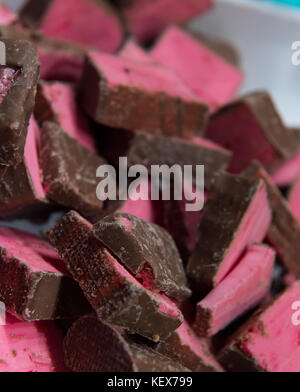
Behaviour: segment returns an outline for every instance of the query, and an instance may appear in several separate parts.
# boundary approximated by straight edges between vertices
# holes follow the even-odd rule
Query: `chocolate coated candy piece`
[[[69,371],[66,367],[64,363],[62,346],[63,342],[63,338],[61,333],[55,324],[51,321],[29,322],[20,321],[8,314],[6,316],[6,324],[0,327],[0,339],[1,343],[0,350],[0,372],[64,372]]]
[[[282,294],[267,308],[251,318],[222,351],[219,358],[220,361],[227,370],[235,372],[252,371],[283,372],[300,372],[299,332],[299,326],[294,325],[293,321],[295,318],[296,311],[292,307],[295,302],[299,301],[300,293],[300,282],[298,281]]]
[[[183,320],[182,314],[173,302],[163,295],[156,292],[151,292],[141,285],[111,254],[95,236],[92,230],[92,226],[75,212],[71,211],[62,218],[48,233],[49,238],[67,264],[69,270],[75,279],[80,285],[85,295],[93,307],[100,319],[110,323],[127,329],[131,332],[140,334],[155,341],[166,339],[173,331],[179,327]]]
[[[160,354],[143,344],[136,343],[127,336],[120,330],[97,319],[93,314],[89,316],[85,316],[76,321],[69,330],[64,341],[64,351],[66,364],[75,372],[177,372],[190,371],[174,361]]]
[[[90,52],[86,62],[81,84],[81,97],[84,108],[91,117],[98,122],[111,127],[139,131],[177,136],[192,136],[201,134],[207,121],[208,109],[191,90],[175,73],[158,64],[147,64],[97,52]]]
[[[20,17],[24,24],[30,27],[39,28],[46,36],[76,43],[80,45],[109,52],[114,52],[121,45],[123,38],[123,29],[120,21],[118,17],[110,6],[109,2],[98,0],[77,0],[76,3],[71,0],[28,0],[21,10]]]
[[[41,82],[38,84],[37,97],[36,95],[35,115],[41,127],[44,121],[50,121],[55,122],[67,133],[78,141],[83,146],[95,152],[96,152],[96,144],[91,131],[88,120],[83,112],[81,111],[76,102],[76,94],[72,85],[66,83],[56,82]]]
[[[126,1],[123,15],[127,24],[128,28],[132,35],[140,41],[146,41],[153,38],[159,34],[168,26],[185,22],[205,12],[212,7],[212,0],[155,0],[143,0],[131,1],[130,4]],[[121,0],[121,4],[124,6],[124,1]]]
[[[13,229],[0,228],[0,300],[5,303],[7,311],[13,314],[20,319],[27,321],[74,317],[84,314],[89,311],[90,308],[77,284],[66,274],[63,262],[58,256],[54,249],[50,247],[47,243],[35,236]]]
[[[62,206],[74,209],[89,219],[97,219],[101,213],[103,202],[97,198],[96,191],[98,180],[96,177],[96,172],[98,167],[106,163],[103,159],[81,145],[73,138],[66,133],[55,123],[45,122],[41,130],[40,147],[40,157],[39,155],[42,180],[46,193],[47,198]]]
[[[243,76],[241,72],[184,31],[177,27],[173,26],[165,32],[152,49],[150,53],[153,59],[170,68],[177,73],[202,101],[209,105],[211,112],[232,100],[243,80]]]
[[[162,354],[170,358],[195,372],[222,372],[223,370],[210,351],[208,342],[204,339],[201,339],[196,336],[194,332],[185,320],[182,325],[164,342],[160,342],[157,346],[156,350]]]
[[[36,52],[34,48],[29,42],[6,39],[1,39],[6,48],[6,62],[7,66],[0,72],[0,94],[1,98],[0,109],[0,165],[10,166],[19,164],[23,157],[28,125],[31,114],[34,106],[36,87],[39,75],[39,64]]]
[[[193,165],[193,172],[195,175],[196,165],[205,165],[205,181],[206,187],[217,172],[226,169],[231,158],[231,153],[223,148],[201,138],[189,138],[185,140],[171,137],[167,137],[141,132],[138,133],[116,129],[104,129],[102,135],[101,143],[102,153],[111,161],[117,165],[120,157],[127,157],[129,166],[140,164],[146,165],[150,170],[152,165],[169,165],[167,166],[180,165],[183,172],[185,165]]]
[[[93,230],[94,234],[120,261],[142,284],[147,286],[150,290],[156,290],[174,298],[181,299],[187,298],[191,293],[187,286],[187,281],[181,260],[175,244],[171,236],[161,227],[142,220],[132,215],[121,213],[108,216],[96,223]]]
[[[275,254],[272,249],[264,245],[251,245],[247,251],[246,255],[241,259],[239,263],[219,285],[214,289],[202,300],[197,305],[197,313],[194,328],[199,336],[205,337],[214,335],[224,328],[242,314],[258,305],[269,292],[272,276]]]
[[[248,245],[262,241],[266,234],[271,220],[271,212],[268,203],[265,187],[262,181],[251,180],[243,177],[221,173],[216,179],[208,201],[201,217],[198,235],[198,241],[187,267],[187,272],[197,291],[204,295],[219,284],[236,264],[241,255]]]
[[[82,75],[84,62],[84,55],[85,51],[76,45],[69,42],[53,39],[45,36],[39,31],[27,29],[18,25],[14,26],[0,26],[0,37],[29,41],[36,47],[38,54],[40,65],[40,78],[43,80],[59,80],[67,82],[78,83]]]
[[[47,204],[46,197],[40,178],[40,171],[38,157],[37,145],[39,137],[39,129],[32,115],[30,122],[25,147],[24,157],[21,163],[16,166],[0,166],[0,217],[12,216],[16,216],[27,209],[46,208]]]
[[[252,165],[245,173],[247,175],[252,178],[264,180],[268,196],[269,203],[273,212],[271,225],[268,231],[268,239],[275,248],[281,260],[288,272],[295,275],[298,279],[300,276],[300,264],[299,260],[300,248],[300,224],[291,211],[287,202],[283,197],[281,193],[263,167],[257,163]]]
[[[298,146],[297,141],[291,131],[285,127],[279,114],[276,109],[269,94],[264,91],[256,91],[242,97],[238,100],[220,109],[210,120],[205,133],[206,137],[228,149],[233,152],[233,158],[229,169],[234,173],[239,173],[247,168],[253,160],[257,160],[263,164],[269,171],[273,170],[285,160],[295,154]]]

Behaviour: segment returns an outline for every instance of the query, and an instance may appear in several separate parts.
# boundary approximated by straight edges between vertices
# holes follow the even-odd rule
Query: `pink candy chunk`
[[[178,336],[182,344],[189,347],[196,356],[207,366],[211,367],[217,371],[223,371],[222,367],[218,363],[214,358],[210,351],[208,342],[204,339],[200,339],[195,333],[188,323],[185,320],[183,323],[175,332]]]
[[[187,84],[202,101],[208,104],[212,111],[229,102],[235,95],[243,80],[243,76],[241,72],[211,51],[196,40],[180,29],[176,27],[170,27],[164,34],[154,47],[150,53],[153,58],[164,65],[174,70]]]
[[[90,52],[90,58],[94,63],[102,72],[108,84],[112,88],[121,85],[145,90],[152,93],[161,92],[167,93],[171,96],[178,96],[188,101],[195,101],[200,102],[200,100],[192,91],[175,73],[171,72],[166,68],[157,64],[150,64],[140,63],[127,59],[115,56],[97,52]]]
[[[247,252],[230,274],[214,289],[201,301],[197,305],[197,314],[194,328],[197,332],[199,336],[213,336],[246,311],[254,307],[259,304],[269,291],[272,275],[275,253],[271,248],[263,245],[254,245],[249,248]]]
[[[64,131],[74,138],[83,146],[95,152],[96,148],[95,142],[88,124],[88,121],[84,114],[77,105],[75,92],[71,85],[59,82],[53,82],[51,83],[42,83],[41,86],[42,94],[51,105],[51,109],[54,113],[56,120]]]
[[[76,0],[76,3],[72,0],[53,0],[49,10],[46,15],[40,27],[41,31],[48,36],[69,41],[85,46],[108,52],[113,52],[118,49],[122,41],[123,33],[120,20],[104,3],[96,2],[92,0]]]
[[[0,104],[2,103],[6,96],[18,77],[21,71],[19,70],[15,70],[11,68],[7,67],[3,68],[2,69],[0,65]]]
[[[65,273],[66,270],[64,264],[54,249],[46,242],[31,234],[14,229],[1,227],[0,230],[0,248],[5,250],[5,258],[16,258],[29,267],[31,272],[38,272],[42,271],[56,273]]]
[[[68,371],[64,364],[62,348],[63,339],[62,335],[53,322],[49,321],[33,322],[31,323],[20,321],[7,314],[6,317],[6,325],[0,327],[0,372],[61,372]]]
[[[281,165],[278,169],[273,172],[271,177],[276,184],[276,185],[281,186],[285,186],[290,184],[299,176],[300,172],[300,150],[298,150],[298,152],[293,156]]]
[[[216,283],[219,284],[236,264],[243,251],[250,245],[254,243],[258,243],[262,241],[266,235],[271,222],[271,211],[268,203],[267,196],[264,184],[261,182],[260,186],[251,204],[240,225],[228,252],[216,277]]]
[[[39,129],[38,125],[33,117],[33,115],[30,120],[26,142],[25,146],[25,150],[24,157],[25,161],[30,177],[32,183],[36,198],[40,199],[44,199],[46,198],[44,190],[41,181],[39,164],[38,155]]]
[[[44,80],[60,80],[68,82],[79,82],[83,71],[84,59],[74,53],[69,52],[61,50],[59,51],[51,51],[41,48],[38,48],[38,53],[40,64],[41,69],[40,74],[40,78]]]
[[[125,44],[122,49],[119,53],[119,56],[122,58],[131,60],[143,63],[151,63],[154,61],[153,60],[149,54],[137,44],[132,40],[128,40]]]
[[[300,345],[299,341],[300,331],[300,325],[296,325],[292,322],[297,318],[296,310],[292,308],[294,303],[300,301],[300,281],[297,281],[268,308],[264,311],[252,325],[252,326],[243,333],[238,341],[238,345],[242,351],[255,360],[259,367],[266,371],[273,372],[300,372]]]
[[[155,201],[151,200],[151,183],[149,180],[145,186],[142,185],[140,191],[140,195],[137,195],[134,191],[129,194],[128,200],[124,204],[120,210],[120,212],[124,213],[128,213],[148,222],[157,223],[158,214],[155,207]],[[136,200],[138,196],[141,196],[142,199]]]
[[[181,23],[199,15],[208,10],[212,5],[212,0],[160,0],[156,1],[150,0],[139,0],[134,2],[134,4],[125,9],[124,14],[130,30],[133,35],[140,41],[145,41],[157,36],[166,26],[173,24]]]
[[[17,19],[17,15],[11,11],[11,10],[0,4],[0,25],[10,25],[14,23]]]

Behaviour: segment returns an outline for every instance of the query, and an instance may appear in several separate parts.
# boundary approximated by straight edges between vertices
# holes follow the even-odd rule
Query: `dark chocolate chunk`
[[[94,234],[120,261],[143,285],[147,285],[151,291],[154,289],[174,298],[181,299],[187,298],[191,293],[187,286],[187,281],[182,262],[175,244],[172,238],[164,229],[157,225],[142,220],[132,215],[124,213],[116,213],[116,214],[108,216],[96,223],[93,230]]]
[[[39,157],[42,180],[47,198],[62,206],[74,209],[89,219],[96,220],[101,213],[103,202],[97,198],[96,191],[98,180],[96,177],[97,168],[101,165],[106,163],[103,159],[81,145],[73,138],[61,129],[56,123],[50,122],[45,122],[41,130],[40,149]]]
[[[182,324],[183,318],[181,313],[174,303],[162,294],[149,290],[137,281],[112,255],[109,251],[95,236],[92,229],[92,225],[75,212],[71,211],[62,218],[48,233],[50,241],[54,245],[65,262],[71,274],[80,285],[85,295],[93,307],[100,319],[112,324],[157,341],[165,339]]]
[[[299,278],[300,276],[300,264],[299,260],[300,248],[300,224],[291,211],[287,202],[283,197],[281,193],[263,167],[257,163],[253,163],[244,174],[252,178],[263,180],[265,184],[269,202],[272,210],[272,221],[268,233],[268,239],[275,248],[279,256],[287,271]]]
[[[170,359],[158,353],[144,344],[134,342],[123,331],[101,321],[93,315],[82,317],[71,326],[64,341],[64,347],[65,361],[68,367],[76,372],[188,372],[189,370],[177,362]]]
[[[259,161],[271,172],[283,163],[282,162],[296,153],[298,145],[293,133],[284,124],[269,94],[264,91],[255,91],[240,98],[236,101],[222,108],[215,114],[211,117],[207,128],[204,135],[209,139],[221,145],[225,148],[233,152],[233,157],[230,167],[230,171],[234,173],[239,173],[247,168],[251,163],[255,159]]]
[[[205,165],[205,181],[206,187],[217,172],[227,168],[231,158],[230,152],[208,141],[201,138],[195,137],[185,140],[173,137],[167,137],[141,132],[137,133],[129,131],[114,129],[103,129],[101,136],[101,143],[102,153],[117,166],[119,157],[127,157],[129,166],[137,164],[144,164],[149,170],[154,165],[169,165],[167,166],[179,165],[183,171],[185,165],[193,165],[194,172],[196,165]]]
[[[46,197],[40,178],[40,171],[38,159],[37,143],[39,136],[39,128],[32,116],[28,129],[23,160],[16,166],[0,166],[0,217],[6,217],[17,216],[29,209],[48,209],[49,206]]]
[[[247,246],[256,242],[261,242],[266,235],[271,219],[271,214],[263,181],[251,180],[244,177],[220,173],[216,179],[201,217],[197,244],[187,266],[187,273],[193,283],[195,290],[204,295],[220,283],[235,265]]]
[[[55,251],[47,243],[35,236],[14,229],[0,228],[0,300],[4,302],[6,306],[6,310],[20,319],[27,321],[42,320],[47,320],[80,316],[90,311],[90,307],[83,295],[77,283],[66,273],[64,264]]]
[[[201,217],[203,212],[203,208],[195,211],[188,211],[186,206],[192,202],[187,200],[187,196],[193,196],[194,200],[201,200],[205,203],[207,197],[205,192],[194,187],[183,187],[183,196],[182,200],[174,200],[174,197],[169,200],[163,200],[162,203],[162,213],[161,211],[162,220],[161,224],[172,236],[177,246],[184,263],[186,265],[190,256],[194,249],[197,242],[198,233]],[[174,191],[174,183],[172,180],[171,185],[171,195],[175,194]],[[208,185],[207,181],[204,185]]]
[[[207,107],[182,81],[175,73],[158,64],[145,64],[118,57],[97,52],[90,52],[86,62],[81,83],[81,101],[86,111],[95,121],[108,126],[116,128],[182,137],[199,135],[203,132],[207,121],[208,111]]]
[[[37,54],[33,46],[29,42],[6,39],[0,39],[5,44],[6,52],[6,64],[4,71],[0,72],[0,91],[6,90],[2,97],[0,105],[0,165],[10,166],[19,164],[22,160],[24,152],[27,130],[29,124],[29,120],[33,110],[35,100],[36,88],[39,75],[39,64]],[[7,79],[7,72],[12,75],[9,82]]]

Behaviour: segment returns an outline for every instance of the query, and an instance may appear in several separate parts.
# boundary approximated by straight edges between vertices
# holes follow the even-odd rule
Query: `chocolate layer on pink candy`
[[[75,91],[72,85],[59,82],[43,82],[41,81],[38,86],[35,110],[35,115],[41,126],[45,120],[55,122],[67,133],[78,141],[83,146],[95,152],[96,150],[96,144],[91,131],[88,120],[77,104]]]
[[[187,281],[182,262],[175,244],[172,238],[164,229],[159,226],[142,220],[132,215],[121,213],[108,216],[96,223],[93,230],[94,234],[120,261],[141,283],[146,285],[151,290],[156,290],[176,299],[181,300],[189,297],[191,293],[187,286]]]
[[[221,106],[229,102],[235,95],[243,80],[243,76],[241,72],[209,49],[187,33],[176,27],[170,27],[163,35],[152,49],[150,53],[152,58],[175,71],[187,84],[202,101],[209,105],[212,112]]]
[[[47,198],[61,206],[79,211],[82,215],[91,220],[95,220],[101,216],[103,204],[97,197],[96,191],[98,182],[102,179],[96,178],[96,172],[99,166],[106,164],[104,159],[84,147],[75,139],[61,129],[60,126],[52,122],[44,122],[41,131],[39,157],[41,176],[45,192]]]
[[[264,245],[251,245],[238,264],[220,284],[215,288],[203,299],[197,305],[197,313],[194,328],[199,336],[205,337],[214,335],[224,328],[237,318],[260,303],[269,291],[271,282],[275,253],[272,249]]]
[[[104,323],[93,315],[83,317],[74,323],[70,328],[64,341],[64,351],[66,364],[75,372],[180,372],[185,372],[189,370],[177,362],[170,359],[153,350],[145,344],[135,342],[131,337],[127,335],[120,329]]]
[[[246,325],[241,329],[227,346],[221,352],[219,359],[226,369],[233,372],[256,371],[279,372],[300,372],[299,326],[294,325],[293,318],[295,311],[292,306],[295,302],[299,301],[300,295],[300,282],[297,281],[274,301],[270,306],[248,321]]]
[[[0,165],[10,166],[19,164],[22,161],[23,157],[29,121],[34,105],[37,81],[39,76],[39,64],[36,52],[34,48],[29,42],[6,39],[0,39],[5,44],[6,52],[6,66],[0,70]]]
[[[207,128],[204,135],[209,139],[221,145],[225,148],[233,152],[233,158],[230,165],[230,171],[234,173],[239,173],[247,168],[253,160],[257,160],[263,164],[269,171],[273,170],[285,160],[293,155],[296,151],[298,145],[292,132],[285,126],[268,93],[264,91],[255,91],[224,107],[211,117]]]
[[[200,221],[197,244],[187,265],[187,271],[196,291],[205,296],[211,289],[215,287],[224,279],[237,263],[244,250],[253,243],[262,241],[266,235],[271,221],[271,213],[264,184],[262,181],[253,180],[240,176],[235,176],[220,172],[216,177]]]
[[[204,339],[198,338],[195,333],[185,320],[182,325],[164,342],[160,342],[156,348],[157,351],[181,364],[195,372],[222,372],[223,370],[210,351],[208,342]]]
[[[52,321],[31,322],[31,323],[20,321],[7,314],[6,317],[6,325],[0,327],[0,339],[1,343],[0,354],[0,372],[64,372],[68,371],[64,363],[62,347],[63,338],[61,333]]]
[[[163,201],[162,214],[162,225],[172,236],[177,246],[184,263],[186,265],[196,245],[197,241],[199,227],[203,209],[199,209],[196,211],[187,211],[187,205],[191,203],[191,200],[203,200],[204,205],[207,199],[207,195],[206,192],[202,193],[203,192],[195,187],[190,188],[186,186],[187,187],[183,187],[183,195],[182,200],[175,200],[172,198],[168,201]],[[173,193],[174,182],[171,186]]]
[[[39,28],[46,36],[72,42],[84,46],[108,52],[114,52],[121,45],[123,38],[123,29],[120,21],[118,17],[110,6],[109,2],[98,0],[76,0],[76,4],[73,0],[48,0],[44,1],[36,0],[28,0],[22,8],[20,15],[21,20],[29,27]]]
[[[20,319],[27,321],[74,317],[81,315],[89,311],[89,307],[77,284],[66,273],[64,264],[57,254],[55,250],[49,246],[46,242],[32,235],[16,230],[5,228],[0,228],[0,300],[5,303],[7,311],[11,313]]]
[[[119,157],[127,157],[129,167],[138,164],[143,164],[150,170],[152,165],[169,165],[167,166],[179,165],[183,172],[185,165],[193,165],[193,176],[195,177],[196,165],[205,165],[205,184],[209,184],[213,176],[218,172],[227,168],[231,158],[231,153],[222,148],[210,142],[198,137],[188,138],[185,140],[173,137],[168,137],[141,132],[135,133],[135,132],[116,129],[103,129],[101,143],[101,152],[111,161],[117,166],[119,162]]]
[[[2,217],[19,214],[27,209],[33,209],[46,207],[47,204],[46,197],[40,178],[40,171],[38,159],[38,151],[39,129],[32,115],[29,124],[24,156],[22,162],[15,166],[5,167],[7,166],[0,166],[0,176],[1,180],[0,185],[0,216]]]
[[[173,331],[179,327],[183,320],[181,313],[174,303],[164,295],[154,291],[150,291],[135,279],[102,244],[93,233],[92,226],[75,212],[69,212],[47,233],[51,241],[67,264],[69,270],[75,279],[80,285],[85,295],[95,310],[100,319],[156,341],[166,339]]]
[[[86,62],[81,84],[81,100],[86,111],[93,119],[102,124],[116,128],[126,129],[134,131],[146,131],[151,133],[164,134],[171,136],[194,136],[202,133],[207,120],[207,108],[192,91],[189,87],[185,85],[177,75],[166,68],[156,64],[146,64],[98,52],[90,52]]]
[[[212,5],[212,0],[155,0],[138,0],[131,2],[133,3],[124,8],[123,14],[129,30],[139,41],[146,41],[152,39],[164,30],[167,26],[185,22],[201,14],[209,9]]]
[[[282,195],[280,191],[262,166],[258,163],[254,163],[243,173],[251,178],[263,180],[265,184],[269,202],[272,210],[272,221],[268,233],[268,238],[270,242],[276,250],[282,263],[283,263],[287,271],[295,276],[295,277],[300,278],[300,264],[299,260],[300,248],[300,244],[299,240],[300,236],[300,224],[293,214],[286,199]]]

